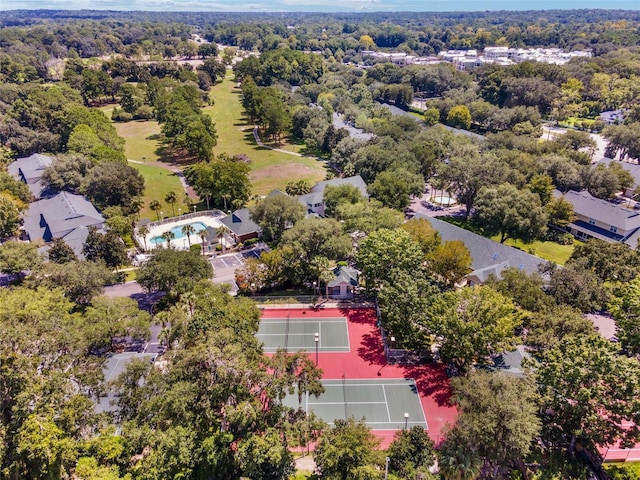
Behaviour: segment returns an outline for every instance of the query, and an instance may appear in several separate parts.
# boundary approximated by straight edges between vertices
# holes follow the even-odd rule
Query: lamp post
[[[164,220],[164,216],[163,211],[160,211],[160,214],[161,220]]]
[[[387,480],[388,476],[388,469],[390,461],[390,457],[387,456],[385,459],[385,472],[384,479]]]
[[[395,343],[395,336],[391,336],[390,339],[391,347],[393,350]]]
[[[194,214],[195,213],[196,213],[197,206],[195,205],[193,205]]]
[[[313,281],[313,295],[316,296],[316,292],[317,282],[315,281]]]
[[[177,209],[179,210],[179,216],[181,216],[181,208]]]
[[[409,417],[409,413],[405,412],[404,415],[405,424],[404,429],[407,430],[408,421]]]
[[[252,296],[256,297],[255,296],[255,291],[256,287],[255,283],[251,283],[251,288]]]
[[[318,364],[318,357],[319,343],[320,337],[319,339],[319,334],[320,333],[316,332],[314,338],[315,344],[316,358],[316,362],[315,363],[317,368]]]

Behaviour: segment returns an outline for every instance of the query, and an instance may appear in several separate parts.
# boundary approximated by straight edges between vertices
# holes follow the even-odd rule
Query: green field
[[[161,140],[160,127],[157,121],[133,121],[121,123],[123,122],[114,123],[118,135],[125,139],[125,155],[129,159],[146,162],[166,161],[170,160],[161,154],[166,150]]]
[[[162,205],[162,211],[165,217],[172,216],[172,207],[164,201],[166,194],[171,191],[176,192],[178,202],[174,204],[176,216],[180,207],[185,214],[188,210],[184,201],[185,197],[184,191],[178,177],[172,172],[164,168],[152,165],[147,165],[129,162],[129,165],[137,169],[145,179],[145,205],[140,213],[142,218],[148,218],[152,220],[157,220],[157,214],[149,208],[149,201],[158,200]]]
[[[229,72],[224,81],[211,89],[210,96],[213,101],[213,106],[207,107],[203,110],[212,116],[218,132],[218,143],[214,150],[215,154],[226,153],[231,155],[244,154],[251,160],[251,178],[254,194],[265,195],[275,188],[283,189],[289,181],[302,179],[307,180],[312,184],[323,179],[325,175],[324,163],[312,158],[297,157],[258,146],[253,139],[252,130],[253,126],[246,123],[240,101],[240,91],[233,80],[232,76]],[[295,151],[301,147],[293,145],[288,148]]]

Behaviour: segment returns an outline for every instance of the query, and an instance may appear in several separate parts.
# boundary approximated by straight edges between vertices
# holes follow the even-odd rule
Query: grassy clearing
[[[261,195],[266,194],[275,188],[283,189],[287,182],[297,180],[307,180],[312,184],[324,179],[326,171],[323,162],[311,158],[297,157],[258,146],[253,139],[252,130],[253,126],[249,124],[243,116],[243,112],[240,100],[240,91],[229,73],[223,82],[212,88],[210,94],[214,104],[204,109],[206,113],[210,114],[216,124],[218,135],[218,142],[214,150],[215,154],[226,153],[231,155],[244,154],[251,160],[251,167],[252,171],[250,175],[253,187],[253,193]],[[288,144],[285,148],[296,150],[303,146]]]
[[[147,165],[129,162],[129,165],[137,169],[145,179],[145,204],[140,213],[141,217],[153,220],[157,220],[157,214],[149,208],[149,201],[158,200],[162,205],[162,211],[165,217],[173,215],[172,207],[164,201],[166,194],[171,191],[176,192],[178,201],[174,204],[175,208],[175,214],[178,215],[180,207],[183,213],[187,213],[188,209],[185,203],[185,194],[179,179],[176,174],[164,168],[151,165]]]
[[[151,121],[134,121],[113,123],[118,135],[125,139],[125,155],[129,159],[146,162],[166,161],[169,160],[164,154],[165,150],[161,139],[160,126],[157,121],[149,120]]]

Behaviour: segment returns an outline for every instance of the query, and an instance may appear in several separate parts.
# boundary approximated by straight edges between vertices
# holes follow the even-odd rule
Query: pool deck
[[[165,247],[166,241],[156,244],[151,240],[155,237],[159,237],[164,233],[177,227],[181,227],[188,224],[201,223],[207,226],[216,229],[223,225],[219,220],[220,216],[215,216],[208,213],[204,213],[201,215],[195,215],[191,214],[167,219],[161,222],[156,222],[149,224],[149,232],[146,236],[146,240],[136,232],[136,238],[139,244],[143,246],[146,244],[146,248],[149,250],[159,247]],[[171,245],[175,248],[189,250],[189,241],[186,236],[181,238],[176,238],[171,241]],[[201,244],[202,240],[197,233],[198,229],[196,227],[196,233],[190,236],[190,244]]]

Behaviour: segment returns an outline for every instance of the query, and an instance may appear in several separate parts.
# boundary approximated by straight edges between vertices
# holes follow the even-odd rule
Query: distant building
[[[12,177],[25,183],[28,187],[35,199],[40,199],[46,194],[46,187],[41,183],[41,178],[45,168],[52,164],[54,158],[39,154],[33,154],[32,156],[17,159],[9,165],[7,171]]]
[[[23,218],[25,239],[34,242],[41,241],[45,243],[50,243],[56,238],[60,238],[81,258],[83,257],[82,250],[88,234],[88,227],[93,226],[99,229],[103,229],[105,220],[86,197],[65,192],[61,192],[54,196],[31,203]]]
[[[624,195],[629,198],[633,198],[635,193],[635,188],[640,186],[640,164],[634,163],[630,163],[626,161],[622,161],[616,160],[609,158],[605,157],[599,160],[597,164],[603,164],[604,166],[608,166],[612,163],[615,163],[631,174],[634,179],[634,184],[629,188],[625,190]]]
[[[610,111],[600,112],[599,118],[607,124],[610,125],[622,123],[624,120],[624,110],[614,110]]]
[[[571,190],[564,194],[557,190],[553,192],[556,198],[562,197],[573,205],[575,215],[575,219],[566,227],[566,231],[579,239],[584,240],[595,238],[612,243],[621,242],[636,250],[640,233],[640,213],[592,196],[586,191],[575,192]]]

